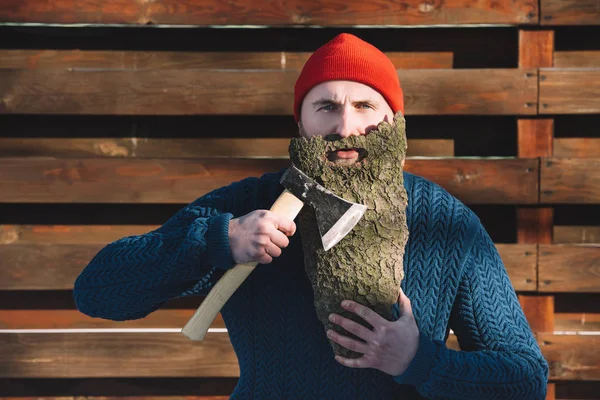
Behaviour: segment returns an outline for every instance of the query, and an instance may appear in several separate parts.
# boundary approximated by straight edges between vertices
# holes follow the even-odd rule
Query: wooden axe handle
[[[199,341],[203,340],[210,326],[215,318],[227,301],[251,273],[258,263],[256,262],[249,262],[251,263],[238,264],[226,272],[210,291],[205,299],[187,323],[182,330],[183,334],[192,340]],[[286,189],[278,198],[269,210],[279,215],[294,220],[302,208],[304,203]]]

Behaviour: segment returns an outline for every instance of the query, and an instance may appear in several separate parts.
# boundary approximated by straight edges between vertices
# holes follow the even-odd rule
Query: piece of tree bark
[[[301,213],[298,222],[303,244],[305,267],[314,291],[314,302],[319,320],[323,323],[325,330],[333,329],[345,335],[354,336],[328,321],[328,315],[335,313],[350,318],[370,328],[366,322],[341,308],[341,301],[348,299],[353,300],[370,308],[388,320],[392,320],[392,307],[397,301],[404,273],[403,268],[404,249],[409,236],[406,219],[407,194],[403,184],[402,170],[406,152],[405,120],[401,114],[397,114],[392,125],[384,121],[367,135],[353,136],[346,138],[335,137],[293,138],[290,144],[290,157],[295,165],[326,188],[346,200],[366,205],[368,209],[354,229],[335,246],[328,251],[323,249],[314,211],[306,206]],[[329,161],[328,155],[339,149],[358,149],[360,156],[358,162],[348,165]],[[336,354],[353,358],[361,356],[330,341]]]

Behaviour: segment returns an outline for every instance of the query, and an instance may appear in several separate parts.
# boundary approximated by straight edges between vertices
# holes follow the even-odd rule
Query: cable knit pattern
[[[240,364],[241,376],[231,399],[545,399],[548,367],[531,332],[497,251],[477,217],[465,206],[438,186],[422,178],[405,173],[405,185],[409,198],[407,213],[410,235],[404,259],[405,277],[401,286],[410,299],[420,333],[418,353],[402,376],[393,377],[373,369],[349,369],[337,363],[314,309],[311,286],[304,272],[301,238],[297,232],[281,256],[270,265],[259,265],[225,305],[222,313]],[[283,189],[279,184],[281,171],[258,178],[249,178],[205,195],[181,210],[159,229],[142,235],[126,237],[108,245],[97,254],[75,282],[74,297],[79,310],[89,316],[118,320],[142,318],[176,297],[205,294],[227,269],[234,265],[228,242],[228,221],[256,209],[268,209]],[[462,351],[450,350],[444,345],[450,328],[457,334]],[[399,311],[396,304],[393,313],[397,319]]]

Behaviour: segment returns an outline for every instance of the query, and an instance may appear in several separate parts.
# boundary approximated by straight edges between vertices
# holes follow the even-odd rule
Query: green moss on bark
[[[387,319],[392,320],[391,307],[398,299],[403,272],[404,249],[409,236],[406,220],[407,195],[403,185],[402,165],[406,152],[405,119],[399,112],[395,117],[393,125],[383,122],[378,125],[377,129],[364,136],[356,136],[334,141],[328,141],[320,136],[309,139],[301,137],[292,139],[289,150],[292,162],[306,174],[344,199],[366,205],[368,209],[355,228],[335,246],[327,252],[323,250],[313,210],[308,206],[303,209],[297,222],[302,238],[306,271],[314,290],[314,302],[319,320],[323,323],[325,330],[333,329],[348,336],[353,336],[329,322],[328,315],[334,312],[368,326],[363,320],[341,308],[342,299],[350,299],[369,307]],[[366,150],[366,158],[353,165],[337,165],[327,160],[327,154],[332,151],[350,148],[361,148]],[[330,341],[336,354],[353,358],[361,356]]]

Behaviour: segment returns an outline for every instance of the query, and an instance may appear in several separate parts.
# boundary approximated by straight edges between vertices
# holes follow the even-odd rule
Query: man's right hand
[[[291,220],[287,219],[267,210],[256,210],[241,217],[230,220],[229,227],[229,240],[233,258],[236,263],[246,263],[254,261],[264,264],[272,263],[274,257],[280,256],[283,248],[287,247],[289,243],[287,236],[292,236],[296,230],[296,224]]]

